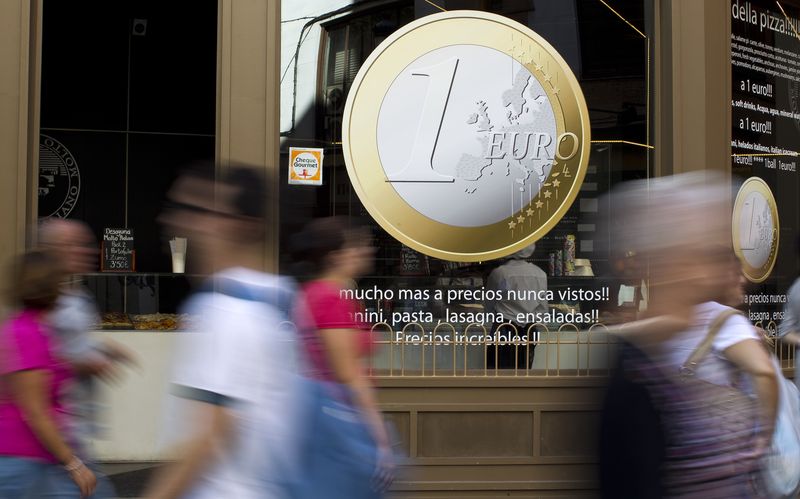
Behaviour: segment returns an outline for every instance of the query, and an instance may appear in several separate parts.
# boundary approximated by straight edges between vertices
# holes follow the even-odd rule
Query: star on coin
[[[521,215],[517,217],[517,220],[520,225],[521,224],[523,223],[525,219],[524,216]]]
[[[544,78],[548,83],[551,82],[552,78],[553,77],[549,74],[545,74],[545,76]]]
[[[529,207],[526,211],[526,215],[528,216],[532,216],[534,214],[534,210],[530,208]]]
[[[561,182],[557,179],[552,182],[552,183],[555,188],[559,187]]]
[[[517,224],[513,220],[511,221],[510,221],[508,225],[509,229],[513,229],[515,228]]]
[[[551,191],[547,190],[545,190],[544,192],[544,196],[547,200],[548,199],[550,198],[552,194]]]
[[[541,71],[543,67],[542,66],[541,64],[537,63],[536,62],[535,66],[534,66],[537,71]]]
[[[544,203],[540,201],[537,200],[535,204],[538,209],[541,209],[544,205]]]
[[[553,87],[553,90],[552,90],[554,94],[558,95],[560,90],[559,89],[558,87]]]

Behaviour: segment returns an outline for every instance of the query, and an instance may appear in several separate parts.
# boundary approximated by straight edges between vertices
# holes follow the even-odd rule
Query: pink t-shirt
[[[53,345],[41,312],[26,310],[9,319],[0,332],[0,455],[33,458],[55,463],[57,459],[43,446],[25,421],[20,410],[12,396],[8,382],[8,374],[28,370],[43,370],[48,376],[46,391],[53,416],[60,429],[65,428],[65,412],[61,402],[63,392],[73,376],[68,364],[57,359],[53,353]]]
[[[368,326],[362,322],[356,320],[355,313],[361,310],[360,304],[356,301],[340,297],[340,288],[330,281],[319,280],[307,283],[303,288],[306,309],[312,320],[306,322],[310,328],[304,336],[304,344],[314,376],[324,380],[333,380],[333,375],[318,331],[324,329],[353,329],[358,331],[356,346],[358,357],[367,356],[371,352],[372,344]]]

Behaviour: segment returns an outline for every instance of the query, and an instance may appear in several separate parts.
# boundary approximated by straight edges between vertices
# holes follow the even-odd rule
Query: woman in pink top
[[[42,488],[53,467],[62,466],[75,483],[83,498],[93,493],[96,482],[95,476],[74,453],[65,435],[65,413],[61,401],[62,393],[73,376],[68,365],[54,357],[51,336],[47,328],[45,315],[55,304],[63,275],[54,259],[43,252],[25,253],[16,263],[10,288],[19,311],[8,319],[0,332],[0,498],[40,498],[45,492]]]
[[[301,327],[312,332],[303,341],[311,366],[313,377],[346,385],[350,388],[355,406],[360,409],[379,449],[380,460],[379,479],[384,485],[392,481],[393,463],[388,434],[376,402],[374,391],[364,371],[362,361],[371,351],[370,332],[368,326],[356,320],[355,314],[361,307],[359,303],[345,298],[339,292],[355,286],[354,279],[363,276],[372,269],[375,248],[369,242],[369,235],[365,229],[353,227],[343,218],[331,217],[312,221],[296,238],[294,258],[298,264],[297,273],[314,277],[303,286],[303,296],[311,321],[310,328]]]

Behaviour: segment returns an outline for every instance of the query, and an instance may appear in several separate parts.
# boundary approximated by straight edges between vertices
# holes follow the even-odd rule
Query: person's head
[[[744,302],[745,294],[747,290],[748,281],[743,272],[742,262],[731,247],[725,247],[721,252],[721,258],[724,258],[727,263],[726,272],[722,275],[722,279],[726,279],[725,284],[720,286],[720,296],[714,301],[733,307],[740,307]]]
[[[662,303],[667,309],[669,305],[686,306],[716,299],[730,282],[730,263],[731,231],[730,212],[731,192],[730,181],[712,170],[678,175],[628,183],[610,194],[613,211],[608,217],[610,244],[620,253],[633,253],[645,263],[653,294],[653,302],[667,295],[674,303]]]
[[[176,179],[168,193],[167,207],[158,219],[166,227],[169,235],[187,237],[191,253],[199,256],[204,263],[213,265],[214,261],[226,255],[238,254],[251,248],[260,247],[265,235],[264,219],[267,199],[267,184],[265,176],[255,167],[244,165],[234,165],[227,167],[215,176],[213,164],[195,165],[186,170]]]
[[[534,242],[528,246],[523,248],[512,254],[507,257],[508,260],[525,260],[529,258],[534,254],[536,246]]]
[[[295,272],[300,278],[328,274],[335,274],[339,277],[352,279],[362,276],[371,270],[373,263],[374,249],[368,229],[363,226],[352,223],[343,217],[329,217],[312,220],[301,232],[294,235],[291,242],[293,260],[295,264]]]
[[[35,250],[24,253],[15,260],[11,272],[9,296],[12,305],[20,308],[36,310],[47,310],[53,307],[60,293],[60,286],[65,276],[64,268],[51,251]]]
[[[65,272],[72,274],[87,273],[96,269],[99,254],[95,238],[87,224],[81,221],[69,219],[63,219],[51,217],[41,223],[39,229],[39,243],[42,248],[49,251],[56,251],[63,260]]]

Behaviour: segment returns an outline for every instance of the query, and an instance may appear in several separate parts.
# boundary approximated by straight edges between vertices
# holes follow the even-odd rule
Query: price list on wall
[[[779,323],[786,290],[796,275],[796,242],[800,215],[797,201],[800,184],[797,174],[800,146],[800,11],[794,3],[768,0],[731,0],[731,54],[732,96],[731,103],[732,131],[731,135],[732,169],[739,190],[734,204],[732,229],[734,247],[744,267],[744,274],[752,284],[745,299],[751,319],[765,327]]]
[[[102,271],[111,271],[116,272],[127,271],[131,272],[135,271],[135,255],[133,230],[128,228],[105,228],[103,234],[101,267]]]

